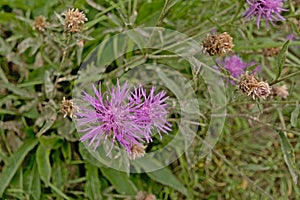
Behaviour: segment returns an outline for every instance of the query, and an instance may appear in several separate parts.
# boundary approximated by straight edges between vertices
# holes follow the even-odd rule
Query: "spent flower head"
[[[76,7],[76,9],[72,8],[62,14],[65,16],[65,30],[70,33],[76,33],[80,32],[83,28],[85,21],[87,21],[87,19],[84,13],[79,11]]]
[[[127,82],[122,86],[121,86],[118,80],[116,87],[112,87],[111,90],[107,85],[107,91],[103,93],[93,85],[93,90],[95,97],[92,96],[84,92],[83,100],[89,103],[92,109],[81,107],[79,112],[77,113],[78,119],[79,132],[83,132],[85,134],[80,138],[80,142],[89,141],[89,145],[94,145],[94,151],[99,145],[101,140],[111,139],[112,145],[111,149],[115,142],[124,147],[129,154],[133,152],[135,145],[140,145],[144,142],[144,138],[148,142],[152,141],[151,136],[153,127],[166,133],[166,130],[171,130],[164,127],[169,127],[169,123],[166,121],[167,113],[164,109],[168,106],[165,103],[166,98],[162,99],[160,98],[154,99],[151,103],[147,103],[147,99],[152,99],[151,95],[147,96],[145,91],[146,90],[139,86],[141,93],[130,93],[130,88]],[[159,105],[160,103],[163,109],[159,109]],[[139,154],[134,157],[141,157]],[[161,92],[157,95],[161,97]],[[145,107],[149,105],[150,109]]]
[[[252,96],[253,99],[260,98],[265,100],[271,93],[271,88],[267,82],[261,81],[260,81],[252,74],[248,75],[247,73],[241,76],[239,83],[239,89],[243,92],[247,94],[248,96]]]
[[[72,100],[67,100],[64,96],[63,99],[61,103],[61,111],[64,112],[64,119],[66,116],[70,116],[68,117],[72,118],[74,117],[76,112],[78,111],[78,107],[76,106]]]
[[[251,5],[250,6],[242,15],[246,18],[244,19],[249,19],[255,16],[256,16],[256,23],[258,28],[260,28],[260,24],[262,19],[264,19],[266,24],[267,30],[269,27],[269,22],[273,25],[274,25],[273,21],[282,21],[286,19],[281,15],[282,10],[283,11],[287,11],[286,9],[282,8],[284,0],[246,0],[247,4]]]
[[[207,34],[207,35],[202,42],[203,50],[209,54],[211,56],[217,55],[219,56],[223,56],[231,51],[234,45],[232,41],[232,37],[227,33],[225,32],[221,34]]]
[[[41,16],[39,16],[35,18],[34,21],[33,29],[42,33],[43,32],[46,30],[47,26],[45,17]]]

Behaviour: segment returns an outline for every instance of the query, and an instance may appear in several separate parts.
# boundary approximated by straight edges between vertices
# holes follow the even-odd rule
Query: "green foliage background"
[[[297,1],[285,1],[284,6],[290,10],[283,13],[286,21],[277,23],[267,31],[264,25],[258,30],[254,20],[246,21],[240,16],[247,7],[244,0],[211,1],[207,0],[113,0],[83,1],[43,0],[1,0],[0,5],[0,135],[0,196],[4,199],[134,199],[139,190],[155,194],[158,199],[295,199],[300,195],[298,183],[300,148],[299,109],[300,91],[299,86],[300,62],[299,41],[286,42],[286,36],[291,33],[299,34],[299,20],[300,6]],[[257,61],[263,68],[258,75],[261,79],[276,85],[287,85],[289,95],[286,100],[276,98],[264,101],[255,101],[237,91],[235,86],[228,85],[226,92],[228,99],[228,113],[222,135],[212,152],[204,158],[197,158],[201,138],[205,136],[205,130],[211,110],[206,86],[199,79],[193,86],[201,101],[203,117],[198,121],[203,127],[191,148],[173,164],[159,171],[139,174],[128,174],[104,167],[96,161],[78,141],[78,136],[73,122],[59,111],[62,97],[71,98],[77,72],[82,62],[93,49],[106,38],[132,28],[133,27],[163,27],[181,32],[197,40],[214,30],[219,33],[227,32],[232,36],[235,46],[233,51],[246,61]],[[166,57],[170,53],[150,51],[146,62],[154,65],[167,64],[173,67],[189,79],[193,81],[193,75],[188,64],[178,58]],[[80,34],[70,35],[64,32],[64,20],[61,14],[70,8],[78,8],[86,14],[88,21]],[[121,69],[129,65],[136,66],[135,59],[144,52],[134,52],[116,60],[113,70]],[[46,32],[42,34],[32,29],[34,18],[40,15],[46,17],[48,25]],[[264,48],[283,47],[277,56],[268,57],[262,54]],[[168,139],[155,143],[156,148],[166,145]]]

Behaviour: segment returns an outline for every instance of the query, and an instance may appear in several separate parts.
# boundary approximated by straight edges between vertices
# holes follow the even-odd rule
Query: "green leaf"
[[[62,145],[63,141],[61,138],[55,135],[51,135],[53,136],[42,136],[40,137],[40,141],[44,146],[49,147],[52,149],[57,149]]]
[[[48,186],[49,186],[51,175],[50,155],[50,153],[51,149],[47,147],[42,144],[40,144],[37,149],[36,156],[36,160],[38,168],[38,170],[42,180],[43,180],[47,187]]]
[[[60,153],[59,151],[55,151],[53,154],[52,158],[53,162],[52,170],[52,181],[53,185],[54,185],[62,191],[64,191],[64,188],[66,185],[68,173],[68,170],[65,163],[64,163],[60,157]]]
[[[35,200],[40,200],[41,198],[41,184],[40,177],[38,172],[36,163],[34,163],[34,164],[32,167],[25,171],[24,176],[24,187],[26,192],[30,194],[31,197]]]
[[[292,127],[296,127],[297,125],[299,113],[299,108],[300,110],[299,105],[299,103],[297,102],[295,110],[291,113],[291,117],[290,122]]]
[[[102,195],[101,194],[101,183],[99,178],[98,169],[98,168],[93,165],[92,165],[88,163],[85,164],[86,172],[86,179],[85,190],[85,194],[88,199],[103,199]]]
[[[57,112],[53,109],[48,109],[49,112],[45,115],[47,115],[45,124],[43,126],[39,131],[37,134],[37,137],[39,137],[48,130],[49,130],[55,121],[57,117]]]
[[[23,161],[25,157],[28,153],[30,151],[37,145],[38,141],[39,140],[33,139],[29,139],[9,158],[8,163],[5,164],[3,168],[2,172],[0,175],[1,184],[0,185],[0,197],[2,197],[4,191],[9,184],[12,179],[17,171],[19,167]]]
[[[162,0],[155,0],[153,1],[145,1],[145,3],[140,7],[136,21],[137,24],[143,24],[146,26],[155,26],[158,20],[161,13],[161,11],[164,5],[164,1]]]
[[[188,194],[187,190],[181,183],[177,178],[176,176],[172,174],[171,170],[165,167],[166,168],[162,168],[163,166],[159,163],[156,160],[147,158],[148,159],[142,159],[141,161],[137,160],[136,159],[136,163],[147,171],[150,171],[150,169],[156,169],[161,168],[161,169],[154,171],[150,172],[146,172],[149,177],[155,181],[156,181],[162,184],[170,187],[178,191],[187,196],[188,196]]]
[[[49,183],[50,188],[56,193],[63,198],[69,200],[70,198],[60,190],[54,185],[51,183]]]
[[[286,55],[285,55],[289,45],[290,40],[287,40],[284,44],[279,53],[277,59],[277,71],[275,80],[277,80],[280,76],[282,71],[283,65],[285,61],[286,57]]]
[[[286,136],[283,132],[279,131],[280,140],[281,144],[281,148],[283,153],[285,162],[287,165],[293,180],[295,184],[297,184],[298,178],[297,170],[299,170],[296,168],[295,159],[294,150],[292,146],[288,140]]]
[[[114,169],[110,168],[102,167],[100,169],[102,173],[111,183],[120,194],[133,195],[134,195],[137,193],[137,189],[133,182],[130,179],[125,172],[118,171]]]
[[[54,94],[54,85],[51,78],[52,76],[49,70],[46,70],[44,74],[44,82],[45,90],[45,94],[48,99],[52,99]]]

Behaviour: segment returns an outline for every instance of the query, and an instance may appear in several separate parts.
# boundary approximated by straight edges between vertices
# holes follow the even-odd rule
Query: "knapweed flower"
[[[230,75],[235,78],[237,78],[244,74],[247,68],[255,65],[257,63],[253,61],[253,62],[248,63],[244,62],[239,56],[235,55],[232,56],[224,58],[226,59],[221,60],[217,60],[216,62],[225,69],[229,71]],[[253,74],[254,73],[260,70],[260,66],[255,66],[257,67],[253,70]],[[234,84],[233,80],[229,82],[232,84]]]
[[[234,45],[232,41],[232,37],[227,33],[225,32],[223,33],[218,35],[216,34],[207,34],[207,35],[202,42],[203,50],[209,54],[210,56],[219,55],[217,56],[222,56],[226,54],[231,51]]]
[[[84,25],[85,21],[87,21],[87,19],[84,13],[79,11],[76,7],[76,9],[72,8],[74,9],[70,9],[64,13],[63,14],[65,17],[65,30],[70,33],[77,33],[81,31]]]
[[[170,123],[166,121],[166,116],[169,112],[165,109],[169,106],[165,102],[168,98],[166,95],[165,91],[160,92],[154,96],[155,88],[156,87],[152,87],[149,94],[147,95],[145,90],[142,86],[138,86],[140,87],[134,89],[130,98],[130,103],[138,105],[135,114],[138,122],[144,129],[147,142],[152,142],[151,136],[153,129],[162,137],[160,132],[168,133],[171,129],[170,128]]]
[[[78,111],[78,107],[76,106],[72,100],[67,100],[64,96],[63,99],[61,103],[61,111],[64,112],[64,119],[66,116],[70,116],[68,117],[72,118],[74,117],[76,112]]]
[[[134,92],[130,92],[130,88],[127,82],[121,87],[118,80],[116,87],[112,87],[111,90],[107,85],[107,91],[103,93],[93,85],[93,89],[94,97],[84,92],[83,100],[90,104],[91,109],[83,107],[80,110],[77,114],[78,118],[78,122],[79,132],[83,132],[84,134],[80,139],[81,142],[89,141],[89,145],[93,145],[95,150],[99,145],[101,140],[111,139],[112,145],[111,150],[115,142],[126,149],[126,150],[130,155],[133,151],[135,145],[140,145],[144,142],[151,142],[152,129],[157,129],[165,132],[170,125],[166,120],[168,112],[165,110],[167,106],[165,92],[161,92],[156,95],[153,94],[155,90],[151,90],[149,95],[146,94],[146,90],[140,86]]]
[[[239,89],[243,92],[247,94],[248,96],[252,96],[253,99],[260,98],[265,100],[271,93],[271,88],[267,82],[261,81],[260,81],[252,74],[248,75],[247,73],[241,76],[239,83]]]
[[[47,26],[45,17],[41,16],[39,16],[35,18],[34,22],[33,29],[38,31],[40,32],[44,32],[46,30]]]
[[[257,27],[260,28],[260,24],[262,19],[264,19],[265,20],[267,29],[269,28],[269,22],[273,25],[274,25],[273,21],[282,21],[286,19],[281,15],[282,10],[283,11],[287,11],[286,9],[282,8],[284,0],[246,0],[246,2],[251,6],[242,14],[244,15],[245,19],[249,19],[256,15],[256,21]]]

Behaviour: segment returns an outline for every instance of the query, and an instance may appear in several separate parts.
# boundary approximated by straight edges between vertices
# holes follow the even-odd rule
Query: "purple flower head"
[[[293,34],[288,34],[286,37],[286,39],[292,41],[299,40],[300,39],[298,35],[295,33],[291,33]]]
[[[249,19],[256,15],[256,21],[257,27],[260,28],[260,22],[263,18],[265,20],[267,29],[269,28],[269,22],[273,25],[274,25],[273,21],[282,21],[286,19],[281,15],[282,10],[283,11],[287,11],[286,9],[282,8],[284,0],[246,0],[246,1],[250,6],[243,14],[243,16],[247,19]]]
[[[122,87],[118,80],[116,87],[112,87],[111,90],[107,85],[107,91],[103,93],[93,85],[93,90],[95,97],[92,96],[84,92],[83,100],[87,102],[90,105],[91,109],[83,107],[79,108],[79,113],[77,111],[79,132],[84,133],[84,135],[80,138],[80,142],[89,141],[89,145],[94,145],[94,151],[99,145],[101,140],[110,139],[113,145],[116,142],[125,148],[128,153],[131,153],[131,149],[134,144],[139,145],[146,137],[147,142],[151,141],[151,132],[146,128],[150,127],[169,127],[166,118],[167,110],[159,110],[163,113],[155,113],[156,110],[149,110],[149,116],[156,115],[162,118],[156,120],[162,123],[166,123],[166,125],[162,124],[157,125],[156,121],[146,120],[149,119],[139,113],[144,109],[148,98],[145,94],[145,90],[141,87],[142,92],[140,96],[137,91],[134,97],[134,93],[130,93],[130,88],[126,82]],[[165,109],[168,105],[163,102],[168,98],[163,99],[157,99],[162,101],[160,102],[153,102],[152,106],[160,103]],[[100,84],[98,88],[102,88]],[[164,128],[159,130],[165,130]]]
[[[244,74],[247,68],[255,65],[256,63],[257,62],[253,61],[249,63],[244,62],[239,56],[235,55],[232,56],[224,58],[226,59],[215,61],[225,69],[228,70],[231,76],[235,78],[237,78]],[[254,73],[258,72],[261,68],[261,66],[259,65],[253,70],[253,74]],[[233,85],[235,85],[234,81],[230,80],[229,82]]]
[[[234,55],[230,57],[226,57],[223,61],[218,61],[218,64],[222,66],[229,71],[232,77],[236,78],[240,76],[240,75],[244,73],[244,72],[247,67],[247,63],[243,62],[243,60],[239,57],[235,55]]]
[[[138,122],[143,128],[145,132],[147,142],[152,141],[151,136],[153,129],[157,131],[161,139],[162,137],[160,132],[168,133],[171,129],[171,124],[165,120],[169,111],[166,110],[168,106],[165,102],[168,98],[164,90],[155,95],[155,87],[152,87],[148,96],[145,89],[140,85],[137,89],[136,87],[132,93],[131,102],[135,103],[139,103],[138,108],[135,113]]]

